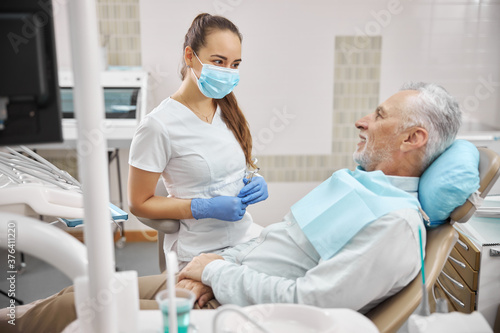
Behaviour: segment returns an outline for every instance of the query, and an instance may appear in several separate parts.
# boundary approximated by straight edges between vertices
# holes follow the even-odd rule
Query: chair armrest
[[[142,223],[150,227],[151,228],[163,233],[168,234],[176,233],[179,230],[180,226],[180,221],[175,219],[150,219],[141,217],[137,217],[138,220]]]

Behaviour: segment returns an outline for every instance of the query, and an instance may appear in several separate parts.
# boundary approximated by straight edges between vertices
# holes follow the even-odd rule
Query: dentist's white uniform
[[[143,170],[162,174],[165,185],[171,196],[184,199],[201,198],[211,198],[217,196],[237,196],[244,185],[243,180],[246,169],[245,157],[240,145],[221,117],[221,109],[217,108],[211,124],[202,121],[190,110],[182,104],[168,97],[156,108],[143,119],[132,141],[129,164]],[[224,249],[242,243],[252,237],[246,234],[253,220],[247,211],[240,221],[231,222],[210,218],[197,220],[193,219],[182,219],[178,233],[166,235],[164,246],[166,252],[176,246],[179,261],[189,261],[195,256],[203,252],[219,252]]]

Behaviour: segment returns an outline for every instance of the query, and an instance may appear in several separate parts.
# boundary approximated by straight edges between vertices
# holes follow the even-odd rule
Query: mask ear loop
[[[204,65],[199,58],[194,50],[193,49],[193,53],[198,60],[202,66]]]
[[[192,67],[191,66],[187,66],[191,69],[191,71],[195,77],[197,81],[199,80],[198,76],[195,73]],[[202,69],[204,65],[198,57],[195,51],[193,49],[193,53],[198,60],[202,66]],[[200,75],[201,77],[201,72]]]

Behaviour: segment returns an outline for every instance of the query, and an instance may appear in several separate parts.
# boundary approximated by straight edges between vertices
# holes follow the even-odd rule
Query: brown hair
[[[245,155],[247,166],[255,167],[251,159],[252,143],[252,139],[248,123],[243,113],[239,107],[236,98],[232,92],[221,99],[213,99],[214,104],[220,107],[223,120],[238,141]],[[185,36],[183,51],[189,46],[197,53],[205,45],[207,36],[215,30],[228,30],[236,34],[242,42],[242,36],[237,28],[232,22],[225,18],[220,16],[213,16],[206,13],[201,13],[193,21]],[[185,78],[188,68],[183,59],[183,65],[180,72],[182,80]]]

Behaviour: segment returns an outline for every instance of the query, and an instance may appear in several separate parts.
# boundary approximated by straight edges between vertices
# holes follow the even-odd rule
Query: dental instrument
[[[67,172],[58,168],[25,146],[19,146],[17,149],[27,154],[28,156],[22,154],[10,147],[6,147],[9,153],[4,152],[0,152],[0,163],[11,169],[14,172],[9,174],[13,180],[17,179],[21,181],[21,183],[25,182],[20,174],[24,173],[67,190],[76,190],[81,192],[81,184]]]
[[[257,174],[260,170],[260,168],[258,166],[256,169],[251,171],[247,171],[246,178],[248,180],[247,184],[251,183],[252,180],[255,174]],[[258,159],[257,158],[253,158],[252,161],[255,165],[258,161]]]
[[[24,146],[20,146],[15,148],[5,147],[8,152],[0,152],[0,174],[8,178],[0,183],[3,195],[0,199],[0,206],[13,205],[23,203],[32,208],[37,214],[57,217],[57,221],[51,223],[63,222],[69,227],[74,227],[83,223],[83,212],[82,187],[79,181],[65,171],[60,169],[30,149]],[[119,231],[123,234],[122,226],[118,222],[128,220],[128,214],[109,202],[109,208],[111,220]]]
[[[247,184],[251,183],[252,179],[253,179],[254,175],[260,171],[260,168],[258,168],[252,171],[247,172],[247,174],[246,179],[248,180]]]
[[[64,179],[66,179],[69,183],[73,183],[77,185],[81,184],[73,177],[67,172],[56,167],[41,156],[35,153],[31,150],[24,146],[20,146],[20,147],[23,151],[42,164],[46,166],[51,170]]]

